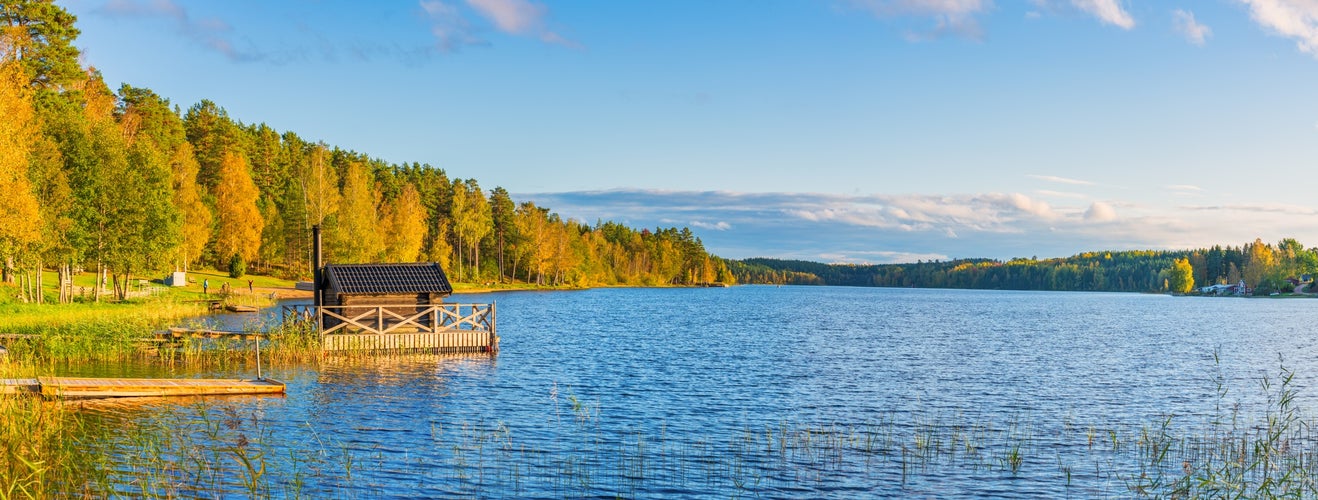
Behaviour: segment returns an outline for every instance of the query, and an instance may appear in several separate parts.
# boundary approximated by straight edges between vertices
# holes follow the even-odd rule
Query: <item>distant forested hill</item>
[[[1156,292],[1168,290],[1174,260],[1185,259],[1192,268],[1195,286],[1245,281],[1259,293],[1292,289],[1286,280],[1318,272],[1318,249],[1306,249],[1294,239],[1286,239],[1274,245],[1259,240],[1239,247],[1215,247],[1180,251],[1112,251],[1084,253],[1065,258],[996,260],[975,259],[875,265],[831,264],[803,261],[756,258],[729,262],[728,267],[742,283],[1021,290]]]

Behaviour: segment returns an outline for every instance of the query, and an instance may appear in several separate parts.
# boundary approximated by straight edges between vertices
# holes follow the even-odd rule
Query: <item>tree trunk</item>
[[[462,242],[462,238],[455,234],[456,238],[456,242],[455,251],[457,257],[457,261],[458,281],[463,281],[463,271],[462,267],[463,259]]]
[[[516,275],[517,266],[518,262],[516,258],[514,260],[511,271],[510,277],[515,281]]]

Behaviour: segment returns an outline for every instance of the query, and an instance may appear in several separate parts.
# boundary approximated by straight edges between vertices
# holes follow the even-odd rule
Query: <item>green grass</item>
[[[197,302],[188,302],[166,299],[150,299],[118,303],[110,302],[77,302],[69,304],[0,304],[0,334],[37,334],[48,331],[86,326],[94,329],[98,325],[130,321],[144,325],[162,324],[172,320],[204,314],[206,310],[205,304]]]

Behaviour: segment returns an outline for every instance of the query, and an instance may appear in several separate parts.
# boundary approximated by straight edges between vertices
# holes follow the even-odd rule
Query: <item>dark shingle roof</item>
[[[437,263],[409,263],[405,264],[329,264],[325,266],[325,275],[326,285],[335,284],[340,293],[352,294],[434,293],[447,295],[452,293],[452,287],[444,272]]]

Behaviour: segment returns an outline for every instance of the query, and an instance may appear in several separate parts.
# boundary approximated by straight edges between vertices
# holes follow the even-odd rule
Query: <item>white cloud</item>
[[[1173,24],[1176,31],[1185,37],[1188,42],[1202,47],[1206,42],[1207,37],[1211,35],[1212,31],[1209,27],[1197,22],[1193,13],[1185,10],[1178,9],[1173,12]]]
[[[982,32],[975,17],[991,9],[993,0],[848,0],[849,4],[855,8],[867,11],[876,17],[885,18],[910,16],[934,18],[935,28],[928,34],[913,34],[907,38],[920,39],[940,36],[946,34],[952,34],[976,39],[982,37]]]
[[[1109,204],[1097,201],[1092,203],[1083,215],[1085,221],[1092,222],[1110,222],[1116,220],[1117,216],[1115,209]]]
[[[1030,255],[1063,256],[1085,251],[1139,249],[1179,249],[1246,242],[1262,236],[1267,242],[1290,236],[1312,245],[1318,238],[1318,208],[1302,205],[1242,202],[1228,205],[1170,206],[1133,203],[1128,200],[1081,201],[1060,199],[1054,207],[1027,196],[1007,193],[962,194],[852,195],[817,193],[746,193],[719,191],[620,190],[514,195],[514,199],[528,199],[568,217],[586,221],[613,220],[637,227],[665,227],[685,221],[726,222],[732,230],[722,231],[693,227],[710,251],[725,257],[739,258],[761,256],[818,260],[822,254],[837,254],[834,260],[863,261],[889,260],[881,256],[868,256],[861,252],[880,251],[916,255],[1005,258]]]
[[[1073,185],[1094,185],[1094,182],[1056,176],[1048,175],[1027,174],[1026,177],[1057,183]]]
[[[1114,25],[1127,30],[1134,28],[1135,22],[1128,12],[1124,10],[1118,0],[1071,0],[1071,3],[1078,8],[1096,17],[1101,21],[1105,23]]]
[[[1255,22],[1284,37],[1294,39],[1298,49],[1318,58],[1318,1],[1312,0],[1238,0],[1249,6],[1251,17]]]

